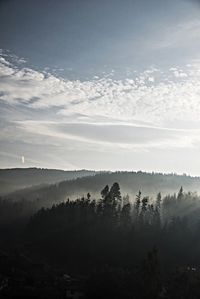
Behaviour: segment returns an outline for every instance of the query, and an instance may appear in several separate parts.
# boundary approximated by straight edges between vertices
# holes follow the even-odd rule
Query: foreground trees
[[[200,214],[200,201],[196,194],[188,193],[184,193],[181,187],[178,195],[168,196],[162,200],[160,192],[154,201],[147,196],[143,197],[141,191],[137,194],[135,199],[130,199],[129,196],[122,197],[118,183],[114,183],[111,187],[105,186],[101,192],[101,198],[94,200],[90,194],[74,201],[69,200],[45,209],[40,209],[31,219],[27,227],[26,234],[26,242],[30,248],[34,247],[44,254],[50,260],[55,258],[61,262],[74,265],[72,267],[92,267],[98,265],[107,264],[113,266],[120,266],[130,268],[138,263],[153,248],[157,248],[162,262],[162,267],[185,266],[192,263],[200,263],[200,242],[199,238]]]
[[[119,184],[115,183],[110,186],[106,185],[100,193],[100,198],[94,199],[90,192],[84,197],[72,201],[68,199],[64,202],[54,205],[49,208],[41,208],[31,217],[26,227],[25,231],[21,232],[21,240],[17,239],[17,243],[28,253],[50,264],[62,267],[70,273],[84,274],[86,298],[137,298],[146,298],[150,299],[163,298],[199,298],[200,290],[200,270],[198,266],[200,262],[200,240],[199,236],[200,220],[200,197],[195,193],[185,193],[181,186],[179,193],[162,198],[160,192],[154,200],[144,195],[139,191],[134,199],[128,195],[122,196]],[[0,216],[5,217],[4,211],[11,214],[14,210],[19,211],[23,206],[23,202],[17,204],[0,201]]]

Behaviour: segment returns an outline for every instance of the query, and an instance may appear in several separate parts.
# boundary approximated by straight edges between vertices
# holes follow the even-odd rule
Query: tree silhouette
[[[183,198],[183,188],[182,185],[178,193],[177,199],[180,200]]]

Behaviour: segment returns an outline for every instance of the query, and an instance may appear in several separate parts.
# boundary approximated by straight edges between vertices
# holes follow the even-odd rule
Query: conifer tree
[[[182,185],[178,193],[177,199],[180,200],[183,198],[183,188]]]

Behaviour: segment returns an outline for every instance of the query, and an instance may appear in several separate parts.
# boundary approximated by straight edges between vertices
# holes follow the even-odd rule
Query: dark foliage
[[[68,171],[52,169],[30,168],[16,168],[14,169],[0,169],[0,195],[4,195],[24,188],[40,185],[39,189],[43,185],[56,183],[62,181],[75,179],[81,177],[93,175],[97,172],[93,171],[85,170]],[[30,192],[31,190],[35,190],[35,188],[30,188]]]
[[[166,196],[162,201],[160,192],[154,201],[139,192],[134,200],[130,200],[129,196],[122,197],[118,183],[114,183],[110,189],[107,185],[101,192],[101,198],[97,200],[92,199],[90,194],[85,198],[83,197],[74,201],[67,200],[50,208],[42,208],[32,217],[28,225],[26,234],[27,242],[31,248],[36,247],[50,260],[55,258],[63,263],[63,261],[76,267],[92,267],[98,265],[106,264],[111,266],[131,268],[140,260],[154,247],[158,249],[162,263],[162,267],[169,269],[175,266],[186,266],[193,263],[196,264],[200,262],[200,243],[199,236],[200,202],[199,198],[196,194],[188,193],[184,193],[181,187],[178,195]]]
[[[48,208],[38,208],[34,201],[24,200],[16,202],[0,199],[0,227],[2,234],[1,245],[6,242],[12,244],[12,247],[17,247],[45,263],[59,267],[77,275],[84,274],[84,287],[76,286],[76,291],[84,294],[85,298],[146,298],[150,299],[163,298],[199,298],[200,290],[200,271],[198,267],[200,260],[200,240],[199,236],[200,220],[200,198],[196,193],[186,192],[181,187],[177,194],[162,197],[159,192],[155,199],[145,196],[139,191],[134,198],[128,195],[122,196],[119,184],[115,183],[110,186],[106,185],[100,193],[100,198],[94,199],[90,192],[84,197],[55,204]],[[2,290],[13,293],[13,276],[7,266],[5,266],[6,271],[0,273],[1,282],[4,286],[6,276],[7,286]],[[56,286],[53,291],[57,294],[58,289],[64,292],[66,288],[71,288],[72,284],[66,285],[63,281],[61,290],[57,282],[57,274],[54,273],[52,280]],[[22,276],[26,285],[30,285],[30,273],[32,269],[30,265],[30,270],[24,270]],[[37,292],[38,279],[31,283]],[[13,259],[9,265],[9,269],[13,269]],[[18,258],[18,266],[14,265],[15,269],[21,266]],[[34,209],[36,214],[31,215]]]
[[[182,186],[187,191],[191,190],[200,191],[200,177],[192,177],[184,175],[153,173],[147,173],[139,171],[137,172],[103,172],[92,175],[92,172],[83,171],[83,173],[76,171],[70,179],[70,172],[63,172],[62,175],[66,177],[65,179],[55,180],[56,174],[54,179],[56,183],[46,186],[36,186],[15,192],[6,197],[7,199],[18,200],[25,198],[28,200],[33,201],[38,198],[42,201],[44,206],[52,205],[53,202],[57,202],[66,201],[69,196],[71,200],[81,197],[85,194],[89,193],[98,198],[99,194],[99,190],[102,190],[104,186],[108,185],[112,186],[114,182],[118,182],[120,185],[122,193],[126,194],[127,193],[133,198],[140,188],[142,191],[143,195],[147,195],[154,198],[158,192],[162,192],[163,195],[172,194],[178,190]],[[41,180],[42,174],[38,177],[41,183],[50,175],[47,170],[47,174]],[[26,181],[30,182],[33,175],[27,175]]]

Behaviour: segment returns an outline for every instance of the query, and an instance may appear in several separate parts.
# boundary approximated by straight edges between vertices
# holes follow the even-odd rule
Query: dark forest
[[[89,192],[80,198],[59,202],[55,202],[50,206],[40,206],[38,198],[35,202],[24,199],[16,201],[6,199],[2,197],[0,201],[1,254],[0,261],[1,295],[6,298],[16,298],[14,293],[18,292],[20,296],[31,296],[38,298],[66,298],[72,293],[84,298],[189,298],[199,298],[200,290],[200,271],[199,267],[200,259],[200,241],[199,237],[200,217],[200,198],[197,193],[183,191],[182,186],[175,194],[162,196],[159,191],[155,198],[144,195],[140,189],[134,198],[128,194],[122,194],[119,183],[115,182],[111,185],[107,185],[99,192],[99,196],[94,198]]]

